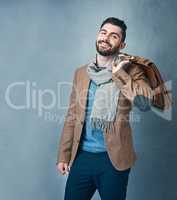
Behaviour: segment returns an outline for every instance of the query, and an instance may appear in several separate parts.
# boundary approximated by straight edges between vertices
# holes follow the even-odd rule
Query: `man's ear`
[[[125,48],[126,44],[125,42],[121,42],[120,46],[120,50],[121,49]]]

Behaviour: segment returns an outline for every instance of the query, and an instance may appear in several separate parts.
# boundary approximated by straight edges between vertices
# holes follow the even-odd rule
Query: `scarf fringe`
[[[111,121],[105,121],[104,119],[92,118],[91,119],[91,124],[92,128],[97,129],[101,129],[102,131],[106,131],[110,133],[114,132],[113,131],[114,125],[113,123],[115,122]]]
[[[102,69],[97,71],[97,67],[92,63],[88,66],[87,71],[89,76],[91,80],[95,82],[97,86],[94,98],[93,107],[91,112],[90,121],[92,128],[96,129],[100,129],[107,132],[112,132],[114,128],[113,124],[116,114],[116,110],[118,102],[119,93],[120,91],[113,80],[112,79],[112,72],[107,68]]]

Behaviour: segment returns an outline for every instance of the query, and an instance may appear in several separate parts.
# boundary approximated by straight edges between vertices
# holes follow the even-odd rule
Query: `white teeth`
[[[101,45],[104,46],[108,47],[110,46],[106,43],[102,42]]]

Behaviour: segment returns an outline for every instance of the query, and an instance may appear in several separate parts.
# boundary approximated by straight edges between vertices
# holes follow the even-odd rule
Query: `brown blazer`
[[[128,69],[124,69],[122,68],[112,75],[112,79],[117,83],[117,86],[120,90],[116,118],[114,123],[113,132],[109,133],[106,129],[104,132],[104,137],[109,157],[114,167],[119,170],[124,170],[130,168],[134,163],[137,158],[133,145],[132,134],[132,130],[130,126],[129,119],[129,112],[131,111],[134,98],[138,95],[142,95],[152,100],[152,90],[149,83],[142,70],[140,66],[132,63]],[[60,139],[57,160],[57,164],[60,162],[66,162],[71,166],[75,158],[78,148],[80,141],[85,115],[86,102],[87,98],[87,93],[90,81],[86,71],[87,64],[77,69],[74,76],[73,85],[70,97],[70,102]]]

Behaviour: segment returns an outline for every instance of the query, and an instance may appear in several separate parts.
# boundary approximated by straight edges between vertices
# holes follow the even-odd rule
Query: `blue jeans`
[[[128,182],[129,173],[131,168],[122,171],[115,169],[110,160],[108,156],[107,152],[95,153],[79,150],[68,175],[65,190],[65,195],[64,200],[90,200],[94,194],[97,188],[102,200],[126,200],[126,194]]]

